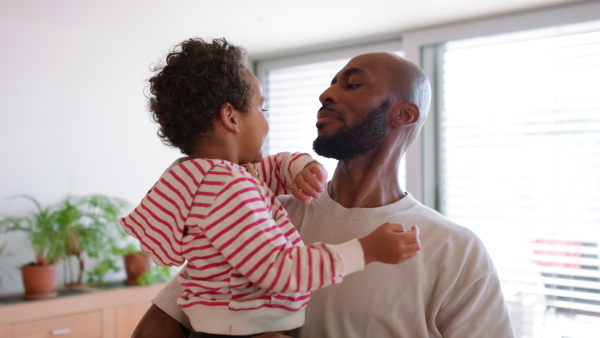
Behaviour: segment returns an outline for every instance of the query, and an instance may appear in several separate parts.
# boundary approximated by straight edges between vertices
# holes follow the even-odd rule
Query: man
[[[397,179],[398,166],[401,158],[418,135],[428,112],[431,95],[429,81],[421,69],[409,61],[389,53],[374,53],[356,56],[335,76],[330,87],[319,97],[323,106],[317,114],[318,135],[313,147],[318,154],[340,160],[331,181],[320,198],[306,205],[290,197],[280,199],[307,245],[314,242],[339,243],[366,235],[382,223],[419,224],[422,247],[420,254],[401,265],[370,264],[363,272],[347,276],[341,284],[313,292],[307,311],[306,324],[293,334],[302,337],[513,337],[512,328],[495,269],[481,241],[469,230],[453,223],[434,211],[424,206],[402,190]],[[153,330],[155,326],[168,325],[175,331],[180,325],[164,314],[159,307],[184,324],[185,320],[174,303],[179,291],[171,282],[153,301],[154,305],[140,323],[137,330]]]

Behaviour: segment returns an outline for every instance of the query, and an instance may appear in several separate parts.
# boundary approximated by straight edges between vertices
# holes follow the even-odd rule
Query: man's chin
[[[313,142],[313,151],[320,156],[337,160],[345,159],[341,155],[332,150],[332,146],[326,136],[320,134]]]
[[[323,123],[318,123],[316,124],[317,130],[317,135],[320,136],[322,135],[328,137],[326,136],[331,136],[339,131],[337,129],[331,129],[335,127],[332,123],[322,122]]]

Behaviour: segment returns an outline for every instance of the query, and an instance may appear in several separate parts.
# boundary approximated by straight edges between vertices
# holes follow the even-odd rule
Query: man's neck
[[[328,188],[328,192],[331,198],[341,205],[347,208],[373,208],[391,204],[403,198],[406,194],[402,192],[398,182],[397,171],[393,169],[397,165],[379,161],[365,161],[358,159],[353,159],[349,160],[344,160],[339,162]]]

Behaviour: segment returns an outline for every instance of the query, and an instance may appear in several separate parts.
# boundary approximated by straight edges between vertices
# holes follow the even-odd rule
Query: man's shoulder
[[[406,213],[406,216],[421,221],[421,223],[429,225],[438,228],[439,231],[444,231],[450,233],[455,233],[458,235],[474,235],[473,232],[464,226],[447,217],[439,212],[427,206],[426,206],[415,200],[410,209],[405,212],[400,213],[399,216]]]
[[[408,222],[407,226],[415,224],[420,226],[422,237],[442,245],[450,243],[454,246],[458,246],[478,250],[484,248],[482,241],[476,233],[463,224],[458,223],[435,210],[424,205],[417,201],[413,205],[410,209],[405,212],[401,212],[395,215],[397,218],[393,219],[399,222]]]

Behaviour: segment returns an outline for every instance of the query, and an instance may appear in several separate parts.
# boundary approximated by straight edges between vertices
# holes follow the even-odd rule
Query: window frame
[[[547,8],[485,18],[406,32],[402,34],[403,48],[406,58],[421,65],[430,78],[434,95],[428,118],[418,139],[407,151],[406,157],[407,169],[407,190],[424,204],[438,210],[440,194],[439,190],[440,174],[437,169],[438,129],[438,115],[442,108],[440,99],[443,93],[440,89],[443,84],[441,79],[439,55],[443,54],[443,45],[447,42],[510,33],[599,20],[600,2],[580,2],[572,4],[562,5]]]

